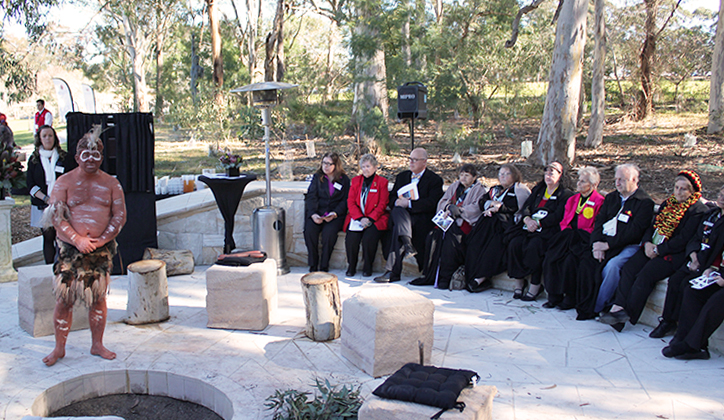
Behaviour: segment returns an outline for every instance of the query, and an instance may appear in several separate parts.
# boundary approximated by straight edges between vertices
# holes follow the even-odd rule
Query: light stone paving
[[[494,290],[475,295],[460,291],[453,292],[405,286],[435,303],[434,339],[432,365],[478,371],[484,384],[498,387],[493,404],[494,420],[630,419],[724,419],[724,357],[713,352],[711,361],[683,361],[666,359],[659,353],[666,342],[648,338],[649,326],[628,327],[622,334],[594,321],[575,321],[575,312],[541,309],[542,301],[529,303],[512,300],[510,292]],[[81,375],[122,370],[162,371],[202,380],[225,393],[233,401],[234,419],[271,419],[263,403],[277,388],[311,390],[315,376],[334,383],[360,385],[365,397],[385,378],[373,379],[341,356],[341,340],[316,344],[305,336],[305,312],[299,279],[307,270],[295,266],[290,274],[278,277],[278,311],[264,332],[233,331],[207,328],[205,267],[197,267],[193,274],[168,278],[170,321],[135,327],[122,322],[126,306],[127,277],[115,277],[108,297],[109,319],[104,343],[119,355],[115,361],[108,361],[89,355],[90,331],[71,331],[65,358],[49,369],[40,361],[53,348],[53,336],[33,338],[18,326],[17,282],[0,284],[0,388],[0,419],[17,419],[29,414],[35,398],[48,388]],[[344,277],[343,271],[333,271],[339,278],[341,299],[349,298],[369,279]]]

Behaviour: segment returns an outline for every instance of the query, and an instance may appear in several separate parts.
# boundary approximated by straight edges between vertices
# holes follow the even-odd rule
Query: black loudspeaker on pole
[[[398,87],[398,118],[401,120],[410,119],[411,145],[411,150],[414,150],[414,129],[415,119],[426,119],[427,115],[427,110],[426,106],[427,98],[427,89],[421,82],[408,82],[403,85]]]

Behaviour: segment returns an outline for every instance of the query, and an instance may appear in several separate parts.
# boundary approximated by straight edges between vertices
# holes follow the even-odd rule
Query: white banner
[[[96,113],[96,102],[93,88],[91,86],[84,84],[81,85],[83,95],[85,112],[90,113]]]
[[[60,121],[65,121],[65,115],[69,112],[73,112],[74,110],[72,94],[68,85],[63,79],[57,78],[52,78],[56,91],[58,106],[58,117]]]

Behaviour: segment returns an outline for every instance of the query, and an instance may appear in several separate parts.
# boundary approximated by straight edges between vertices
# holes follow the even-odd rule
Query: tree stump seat
[[[340,337],[341,330],[341,304],[338,285],[338,280],[336,275],[324,272],[313,272],[305,275],[301,278],[303,296],[305,305],[306,321],[306,336],[315,341],[329,341]]]
[[[126,323],[134,325],[161,322],[169,319],[168,286],[166,271],[166,263],[160,260],[151,259],[147,260],[141,260],[128,265],[128,294]]]

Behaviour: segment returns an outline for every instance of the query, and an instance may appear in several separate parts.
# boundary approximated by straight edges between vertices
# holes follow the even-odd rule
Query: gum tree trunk
[[[724,22],[722,19],[722,12],[724,12],[724,0],[720,0],[719,15],[716,33],[716,41],[713,59],[712,60],[712,67],[710,85],[709,112],[709,116],[707,132],[709,134],[721,132],[724,127]]]
[[[221,39],[218,16],[215,3],[215,0],[206,0],[209,19],[211,38],[213,70],[212,79],[216,89],[215,98],[216,102],[220,105],[223,101],[223,95],[222,91],[224,78],[223,69],[223,61],[221,49]]]
[[[605,82],[604,80],[606,48],[605,23],[604,13],[605,9],[605,0],[595,0],[595,24],[594,28],[595,44],[593,69],[591,95],[591,116],[588,134],[585,144],[588,147],[597,147],[601,145],[603,140],[603,128],[605,121]]]
[[[529,163],[536,165],[544,165],[556,160],[570,166],[575,158],[575,138],[577,129],[576,122],[578,112],[583,66],[584,50],[586,38],[586,23],[588,2],[584,0],[565,0],[561,7],[556,30],[556,37],[552,60],[545,106],[539,134],[534,153],[528,159]]]

